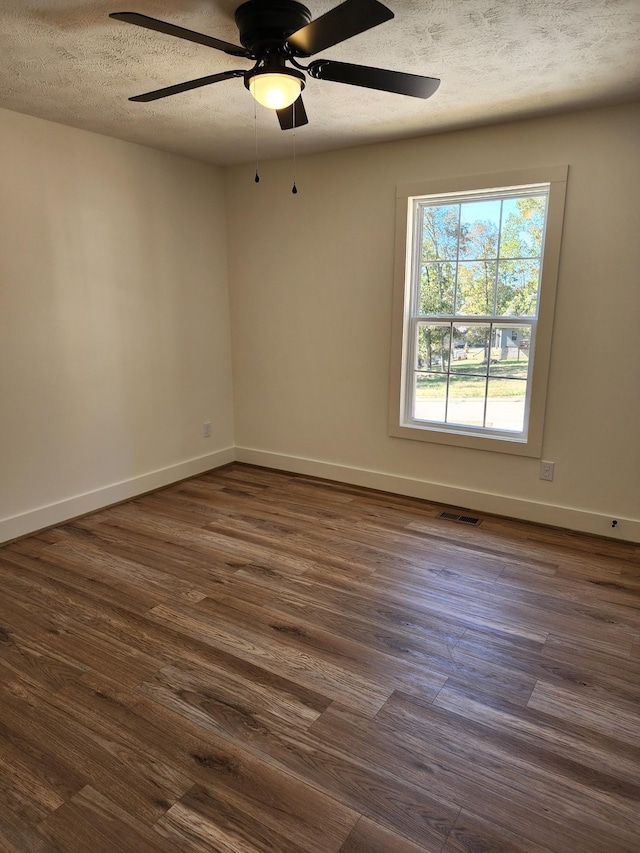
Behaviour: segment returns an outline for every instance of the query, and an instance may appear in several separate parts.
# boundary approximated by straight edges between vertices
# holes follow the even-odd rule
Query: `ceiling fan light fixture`
[[[252,73],[248,80],[248,88],[255,100],[262,105],[273,110],[280,110],[292,105],[298,98],[304,86],[304,75],[293,69],[287,69],[283,71],[259,70]]]

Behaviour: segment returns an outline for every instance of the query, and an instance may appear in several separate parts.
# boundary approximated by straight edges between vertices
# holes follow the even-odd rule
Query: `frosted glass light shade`
[[[299,96],[302,88],[302,80],[296,76],[280,72],[263,72],[255,74],[249,81],[249,90],[258,103],[270,109],[277,110],[287,107],[294,103]]]

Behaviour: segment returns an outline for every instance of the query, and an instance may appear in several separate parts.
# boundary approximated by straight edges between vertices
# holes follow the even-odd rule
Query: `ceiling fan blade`
[[[377,0],[345,0],[345,1],[291,35],[287,38],[287,42],[299,55],[310,56],[339,43],[393,18],[393,12]]]
[[[141,14],[133,12],[110,13],[111,18],[163,33],[220,50],[228,54],[236,56],[250,58],[250,54],[245,48],[175,25]]]
[[[129,98],[130,101],[137,102],[148,102],[218,82],[235,77],[244,76],[245,72],[241,70],[235,69],[215,74],[149,92],[133,97]]]
[[[437,89],[440,83],[439,79],[412,74],[347,63],[328,60],[316,60],[309,65],[308,71],[312,78],[349,84],[398,94],[402,94],[425,99],[431,96]]]
[[[290,106],[277,111],[278,119],[282,130],[287,130],[300,127],[309,123],[301,95],[297,100]]]

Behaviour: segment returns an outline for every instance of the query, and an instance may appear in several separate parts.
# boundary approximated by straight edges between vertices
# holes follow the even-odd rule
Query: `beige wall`
[[[224,194],[220,169],[163,153],[5,111],[0,111],[0,342],[0,539],[5,539],[211,467],[234,456]],[[213,422],[213,438],[203,439],[203,422]]]
[[[260,185],[254,185],[249,166],[227,171],[228,219],[237,457],[245,460],[377,486],[457,504],[640,541],[640,357],[638,339],[640,320],[640,204],[640,108],[638,104],[348,150],[297,160],[297,196],[291,195],[292,167],[290,160],[262,164]],[[554,483],[539,481],[539,460],[393,438],[387,435],[391,298],[393,270],[395,188],[399,182],[566,163],[570,166],[543,452],[543,458],[557,463]],[[610,526],[612,517],[621,521],[614,532]]]
[[[221,169],[2,110],[0,178],[0,541],[238,458],[462,505],[640,541],[640,368],[636,340],[640,308],[639,105],[627,106],[300,158],[297,165],[298,196],[291,196],[292,161],[262,163],[260,184],[255,186],[250,166],[226,170],[226,209]],[[554,483],[538,480],[538,460],[392,438],[387,435],[390,338],[396,184],[410,180],[568,162],[570,168],[543,457],[557,463]],[[232,297],[234,399],[232,393],[227,284],[227,254]],[[213,438],[202,438],[202,422],[213,422]]]

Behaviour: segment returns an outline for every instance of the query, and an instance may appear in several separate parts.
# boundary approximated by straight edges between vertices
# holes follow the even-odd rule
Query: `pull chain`
[[[256,102],[254,99],[254,120],[255,142],[255,175],[254,182],[259,184],[260,178],[258,168],[258,124]]]
[[[298,192],[296,184],[296,127],[295,120],[296,116],[295,103],[294,101],[293,108],[293,174],[293,179],[292,194],[297,194]]]

